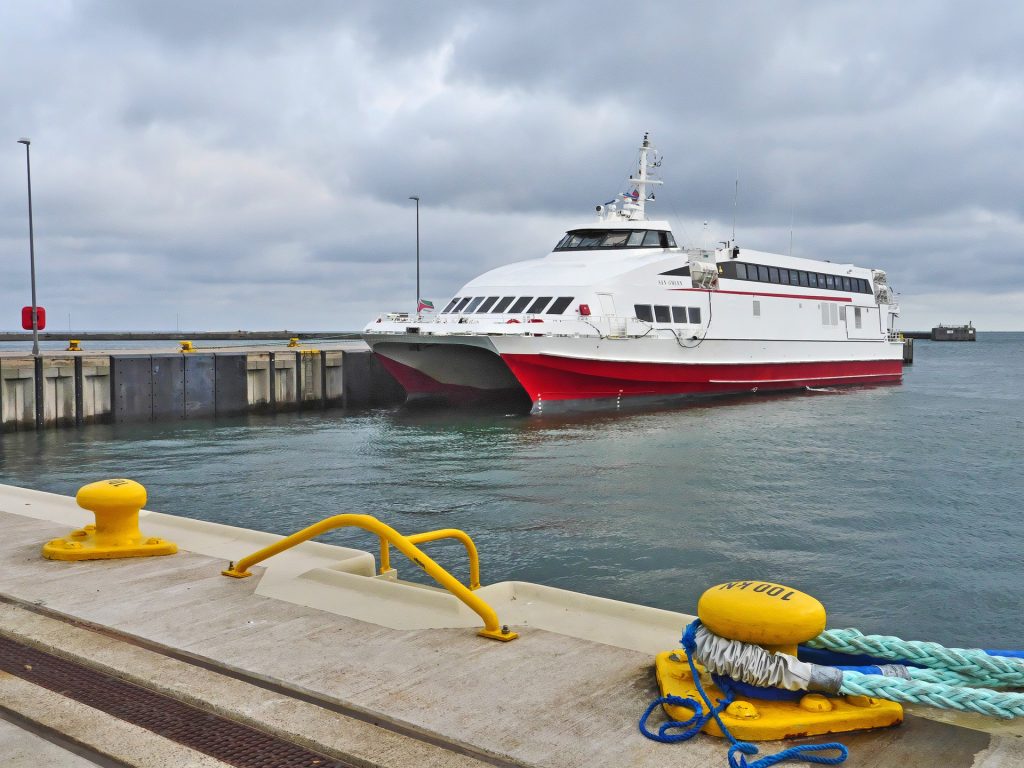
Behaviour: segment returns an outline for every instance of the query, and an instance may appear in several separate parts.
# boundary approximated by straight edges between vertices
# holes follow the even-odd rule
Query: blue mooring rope
[[[693,699],[675,696],[664,696],[654,700],[641,717],[639,723],[640,732],[647,738],[664,743],[675,743],[688,740],[698,733],[713,718],[731,743],[728,758],[730,768],[767,768],[789,759],[801,759],[807,762],[825,765],[838,765],[846,760],[848,753],[846,746],[837,742],[791,747],[748,764],[746,757],[758,754],[757,746],[749,742],[741,742],[732,736],[718,714],[733,701],[734,694],[726,679],[715,677],[716,683],[722,688],[725,698],[713,705],[704,689],[693,660],[696,632],[701,623],[697,618],[685,628],[681,640],[696,688],[708,710],[706,716],[702,704]],[[694,716],[685,721],[668,721],[662,724],[656,733],[647,728],[647,720],[656,708],[664,703],[693,709]],[[838,751],[838,755],[834,757],[810,754],[824,751]],[[673,728],[686,728],[682,733],[666,733]]]

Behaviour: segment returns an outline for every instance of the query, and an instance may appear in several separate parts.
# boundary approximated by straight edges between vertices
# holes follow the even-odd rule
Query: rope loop
[[[750,763],[745,758],[758,754],[758,748],[752,743],[739,741],[733,736],[720,717],[720,713],[734,698],[732,687],[727,678],[715,677],[715,682],[726,696],[713,705],[704,688],[694,661],[697,629],[703,625],[697,618],[685,628],[680,642],[686,652],[692,678],[704,705],[692,699],[675,696],[660,697],[650,704],[640,719],[639,726],[641,733],[648,738],[664,743],[674,743],[688,740],[698,733],[710,719],[714,719],[725,737],[731,742],[728,758],[730,768],[768,768],[786,760],[801,759],[808,762],[826,765],[838,765],[848,758],[848,749],[839,742],[816,745],[802,745],[789,748]],[[694,711],[694,716],[685,721],[669,721],[661,725],[655,735],[647,726],[647,721],[654,709],[664,703],[688,707]],[[811,754],[823,751],[838,751],[838,755],[834,757]],[[682,733],[676,734],[666,733],[673,728],[688,728]]]
[[[837,765],[845,761],[848,756],[848,748],[839,742],[820,744],[802,745],[790,748],[749,763],[745,760],[747,755],[752,756],[758,753],[757,746],[748,742],[735,742],[729,751],[729,762],[730,768],[768,768],[786,760],[794,760],[798,759],[811,763],[826,765]],[[814,755],[810,753],[836,750],[839,754],[835,756]],[[737,761],[736,756],[737,751],[741,753]]]
[[[657,698],[649,705],[641,717],[639,723],[640,732],[649,739],[663,743],[676,743],[688,740],[700,731],[707,719],[702,717],[702,705],[693,699],[670,695]],[[655,709],[664,704],[688,707],[694,711],[694,715],[686,721],[678,721],[670,720],[661,724],[656,733],[648,728],[647,721]],[[675,728],[689,728],[682,733],[668,733]]]

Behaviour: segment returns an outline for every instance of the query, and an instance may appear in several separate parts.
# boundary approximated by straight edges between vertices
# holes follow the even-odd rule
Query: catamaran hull
[[[536,353],[497,348],[503,342],[484,337],[465,343],[396,344],[390,343],[373,345],[374,352],[406,390],[411,401],[430,399],[454,404],[528,397],[535,413],[551,406],[593,401],[618,406],[625,399],[665,399],[680,396],[701,396],[899,382],[902,378],[902,358],[893,356],[893,344],[835,344],[837,354],[844,346],[888,356],[871,359],[766,360],[743,362],[706,360],[697,361],[633,360],[575,356],[565,350]],[[818,346],[817,355],[827,354]]]

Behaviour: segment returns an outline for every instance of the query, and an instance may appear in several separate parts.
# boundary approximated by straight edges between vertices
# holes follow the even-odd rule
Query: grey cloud
[[[221,327],[291,325],[298,305],[311,325],[357,328],[377,310],[407,307],[412,302],[413,213],[408,194],[423,196],[424,293],[438,301],[484,268],[545,253],[564,227],[586,219],[593,205],[620,191],[646,129],[667,158],[655,212],[696,241],[707,218],[716,241],[730,230],[735,173],[740,174],[739,227],[741,245],[786,252],[795,222],[795,253],[885,267],[901,291],[953,296],[964,291],[964,263],[981,263],[970,288],[1018,292],[1024,283],[1019,125],[1024,125],[1024,8],[930,3],[741,3],[680,6],[668,3],[463,3],[95,2],[0,8],[0,42],[8,65],[0,69],[0,134],[11,137],[7,156],[0,152],[0,327],[12,326],[27,284],[23,153],[14,138],[32,136],[42,294],[98,326],[172,322],[176,310]]]

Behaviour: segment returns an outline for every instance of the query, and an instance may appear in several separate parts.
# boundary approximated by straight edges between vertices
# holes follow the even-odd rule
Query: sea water
[[[156,424],[129,424],[5,434],[0,439],[0,482],[71,495],[84,483],[115,476],[133,477],[148,487],[150,509],[285,534],[337,512],[370,513],[407,533],[450,527],[465,529],[480,547],[483,581],[524,580],[690,613],[704,588],[729,579],[764,579],[791,585],[818,597],[829,611],[829,624],[949,644],[1024,649],[1020,610],[1024,579],[1021,521],[1024,504],[1024,334],[980,333],[976,343],[917,342],[915,364],[906,367],[903,384],[728,398],[679,408],[550,417],[487,411],[390,409],[317,412]],[[458,544],[425,544],[437,559],[465,577],[465,556]],[[362,531],[328,533],[323,540],[373,550],[377,542]],[[414,565],[392,554],[401,577],[423,579]]]

